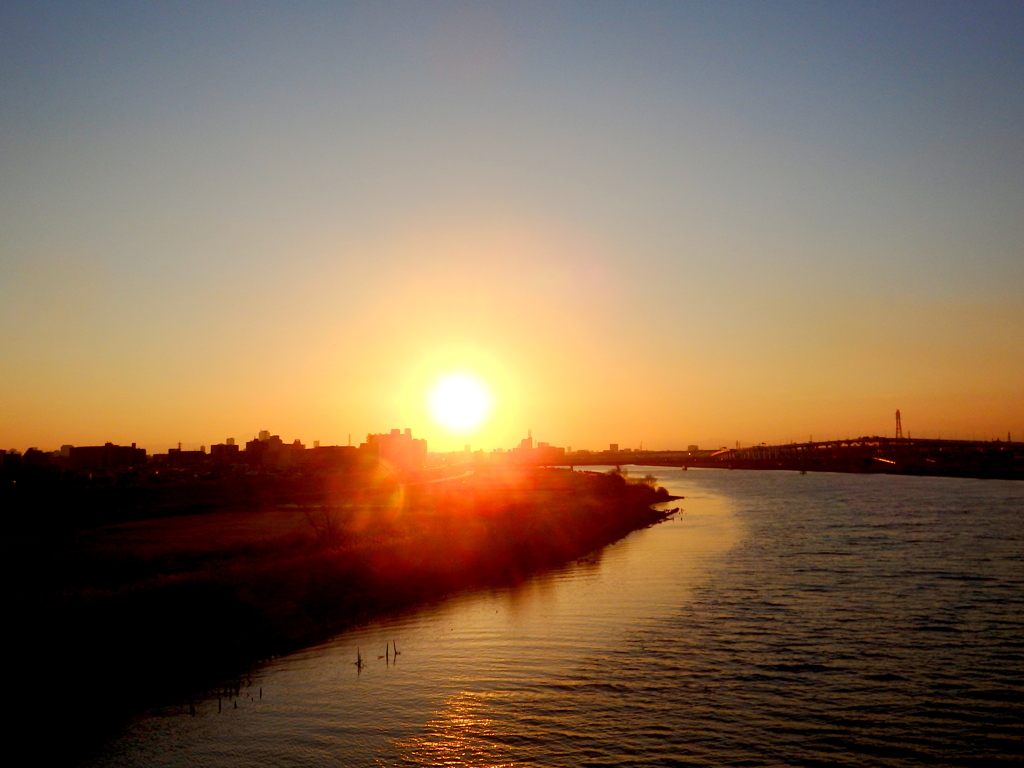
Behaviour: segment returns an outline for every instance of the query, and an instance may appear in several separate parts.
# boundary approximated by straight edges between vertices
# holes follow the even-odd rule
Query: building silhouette
[[[66,468],[75,471],[116,471],[144,464],[148,461],[145,449],[137,448],[135,442],[128,446],[120,446],[108,442],[101,446],[65,446],[61,448],[62,455],[67,449],[67,455],[65,461]]]
[[[421,470],[425,465],[427,453],[427,443],[425,439],[413,439],[411,433],[411,429],[407,428],[403,431],[396,428],[385,434],[368,434],[366,441],[360,448],[380,460],[386,462],[399,471],[414,471]]]

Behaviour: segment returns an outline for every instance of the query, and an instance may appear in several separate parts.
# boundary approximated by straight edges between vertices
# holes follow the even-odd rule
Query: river
[[[632,473],[652,473],[674,494],[685,496],[676,515],[584,559],[509,589],[465,594],[341,634],[324,645],[274,660],[255,670],[238,691],[148,713],[136,719],[90,763],[96,766],[448,766],[855,765],[860,766],[1017,764],[1024,753],[1024,484],[1009,481],[713,470],[684,470],[629,468]]]

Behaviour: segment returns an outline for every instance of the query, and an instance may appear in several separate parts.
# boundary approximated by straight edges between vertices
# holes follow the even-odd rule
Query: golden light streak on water
[[[445,701],[426,724],[424,735],[400,741],[396,745],[403,763],[412,765],[455,766],[470,768],[504,768],[515,764],[514,753],[510,746],[494,738],[494,734],[501,731],[503,725],[488,716],[488,694],[466,691]]]

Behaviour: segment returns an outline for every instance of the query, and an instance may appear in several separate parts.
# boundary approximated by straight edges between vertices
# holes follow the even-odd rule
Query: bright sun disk
[[[493,405],[493,398],[489,389],[483,382],[471,374],[463,373],[452,373],[440,378],[429,393],[428,403],[431,416],[438,423],[451,431],[462,432],[473,430],[489,419]]]

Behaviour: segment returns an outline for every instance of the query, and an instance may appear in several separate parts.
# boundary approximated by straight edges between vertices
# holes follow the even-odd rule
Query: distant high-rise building
[[[289,463],[293,453],[297,450],[305,450],[301,446],[297,449],[285,445],[279,435],[272,435],[266,430],[261,430],[257,438],[246,443],[245,453],[247,462],[257,466],[278,466]]]
[[[227,438],[225,443],[211,445],[210,450],[210,457],[213,462],[219,464],[230,464],[237,463],[240,459],[240,449],[233,438]]]
[[[403,431],[399,429],[392,429],[389,434],[368,434],[365,446],[370,453],[399,470],[404,471],[412,471],[422,469],[426,461],[427,447],[426,440],[412,438],[411,429],[407,428]]]
[[[523,464],[536,465],[549,465],[561,463],[566,453],[566,449],[552,446],[545,442],[538,442],[535,446],[532,436],[532,430],[530,430],[527,437],[522,440],[518,446],[511,451],[513,461]]]

